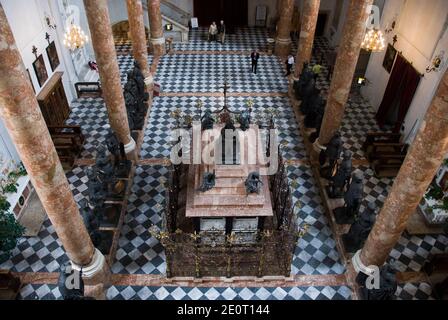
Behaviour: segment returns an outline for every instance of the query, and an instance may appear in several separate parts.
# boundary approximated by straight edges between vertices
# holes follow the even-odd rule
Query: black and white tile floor
[[[137,168],[136,174],[113,268],[113,273],[128,274],[162,274],[166,271],[163,248],[158,241],[151,237],[148,230],[151,225],[160,226],[164,205],[164,183],[168,169],[161,166],[143,166]],[[162,60],[157,76],[165,92],[175,92],[184,91],[197,92],[200,98],[202,92],[219,92],[225,75],[230,75],[227,79],[235,92],[286,92],[287,86],[286,79],[282,77],[282,62],[275,58],[268,58],[261,63],[260,77],[243,83],[246,65],[246,56],[227,57],[223,55],[212,57],[201,55],[196,56],[187,54],[182,58],[175,55]],[[294,201],[300,201],[299,223],[306,223],[310,225],[309,231],[298,243],[293,260],[292,273],[298,275],[343,274],[344,269],[310,169],[307,165],[289,166],[289,180],[298,182],[298,186],[294,192]],[[348,299],[351,295],[350,287],[249,288],[112,287],[107,294],[110,299]],[[21,239],[10,260],[1,265],[0,269],[10,269],[17,272],[57,272],[60,266],[67,258],[51,223],[47,219],[37,237]],[[167,157],[169,153],[167,134],[173,122],[169,117],[170,112],[179,107],[185,112],[195,113],[197,97],[159,97],[155,101],[144,143],[142,148],[143,158]],[[94,158],[97,144],[102,143],[110,129],[104,102],[100,99],[81,99],[72,105],[72,113],[69,123],[80,124],[87,139],[83,158]],[[439,252],[447,252],[448,237],[444,236],[413,237],[404,234],[391,254],[399,271],[419,271],[429,255]],[[278,110],[277,121],[282,141],[287,141],[285,157],[291,159],[306,159],[304,144],[286,97],[259,97],[252,97],[255,103],[254,109],[263,111],[270,107]],[[357,152],[363,133],[376,127],[370,106],[357,98],[349,103],[344,121],[342,131],[346,147]],[[359,167],[366,175],[366,201],[375,201],[378,206],[382,205],[392,181],[375,178],[368,167]],[[57,299],[61,296],[55,285],[25,285],[21,293],[22,299]],[[398,299],[431,299],[431,287],[425,283],[407,284],[399,286],[397,293]],[[83,167],[75,167],[67,175],[77,202],[86,196],[86,179]],[[230,97],[229,104],[238,108],[244,108],[247,97]],[[221,105],[222,97],[202,97],[204,105]],[[249,42],[260,43],[265,35],[252,35],[248,33],[243,36],[253,40],[240,44],[240,49]],[[129,68],[133,61],[127,56],[120,56],[122,74]],[[326,92],[330,86],[322,73],[317,84]],[[327,50],[326,42],[319,38],[316,43],[320,50]],[[236,72],[238,76],[230,77],[231,72]],[[198,33],[193,38],[204,36]]]
[[[286,80],[284,67],[276,56],[264,56],[259,59],[257,74],[251,73],[251,61],[249,55],[219,55],[197,54],[183,54],[181,55],[165,55],[160,60],[155,81],[160,84],[162,92],[195,92],[199,93],[222,92],[224,83],[226,79],[230,86],[229,92],[249,92],[254,93],[277,92],[282,92],[286,93],[288,90],[288,84]]]
[[[172,112],[178,110],[193,117],[198,117],[198,111],[196,107],[198,100],[201,100],[203,104],[203,110],[208,109],[215,111],[223,107],[223,97],[181,97],[163,96],[157,98],[153,103],[150,119],[144,137],[141,153],[141,158],[166,158],[170,156],[171,144],[172,138],[171,134],[172,130],[175,126],[175,121],[171,116]],[[306,154],[303,140],[301,136],[287,97],[229,97],[228,102],[229,108],[233,111],[241,111],[247,108],[246,104],[248,100],[252,100],[254,103],[252,116],[255,121],[263,121],[267,114],[267,110],[274,110],[276,113],[275,119],[278,132],[278,142],[285,146],[282,148],[283,156],[287,159],[302,159],[306,158]]]
[[[351,288],[344,286],[289,287],[281,288],[252,288],[248,287],[240,288],[230,288],[214,287],[210,288],[202,287],[150,287],[128,286],[113,286],[108,290],[107,297],[110,300],[270,300],[350,300],[352,293]],[[60,300],[61,296],[58,288],[54,285],[26,285],[22,289],[18,300]]]

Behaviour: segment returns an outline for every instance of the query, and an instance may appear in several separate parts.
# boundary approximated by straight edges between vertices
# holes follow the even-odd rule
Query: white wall
[[[406,137],[410,134],[415,123],[423,118],[430,104],[443,75],[444,71],[428,73],[425,72],[426,67],[430,65],[433,57],[443,50],[447,51],[448,47],[448,33],[446,29],[446,22],[448,11],[448,1],[444,0],[433,0],[424,2],[427,4],[432,3],[432,5],[425,8],[419,7],[419,10],[413,10],[414,1],[420,0],[408,0],[408,10],[405,10],[406,0],[388,0],[386,3],[381,23],[383,31],[389,27],[394,20],[398,21],[395,31],[386,36],[391,44],[392,38],[396,33],[399,39],[395,46],[397,50],[402,52],[403,56],[411,62],[418,71],[424,74],[409,110],[404,123],[404,136]],[[372,54],[367,71],[366,77],[371,83],[362,90],[363,96],[370,101],[375,110],[378,110],[383,98],[390,76],[382,65],[385,52]],[[437,34],[425,32],[425,28],[429,27],[433,28],[439,26],[439,30],[445,28],[444,32]],[[446,14],[438,15],[438,19],[431,11],[434,7]],[[430,47],[430,52],[435,47],[434,54],[428,58],[428,47]],[[409,137],[408,142],[412,141],[414,134]],[[421,34],[415,34],[415,30],[420,30]],[[406,19],[404,20],[402,16],[406,11]],[[428,38],[432,38],[432,43],[428,43]],[[428,26],[429,22],[433,22],[433,26]],[[417,24],[417,29],[413,27]],[[413,14],[410,17],[408,13]]]

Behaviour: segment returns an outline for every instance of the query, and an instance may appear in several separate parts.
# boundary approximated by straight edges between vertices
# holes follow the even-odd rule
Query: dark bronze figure
[[[255,193],[259,194],[261,186],[263,185],[263,183],[260,178],[260,174],[257,172],[253,172],[249,174],[248,177],[245,182],[246,190],[247,194],[250,194]]]
[[[330,182],[328,190],[329,197],[333,199],[338,198],[343,198],[346,187],[350,181],[352,173],[352,152],[347,150],[343,154],[343,159],[341,164],[337,168],[336,174],[330,178]]]
[[[352,225],[348,233],[343,235],[342,238],[344,245],[346,251],[350,253],[355,253],[362,248],[375,222],[376,218],[376,207],[374,203],[370,202],[366,210],[361,213],[358,218]]]
[[[363,177],[361,173],[358,172],[353,174],[352,180],[348,189],[344,197],[345,204],[344,207],[336,208],[334,211],[335,219],[338,224],[353,224],[358,214],[361,203],[363,199]]]

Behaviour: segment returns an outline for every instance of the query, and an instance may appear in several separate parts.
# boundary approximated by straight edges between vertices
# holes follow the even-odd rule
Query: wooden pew
[[[362,147],[363,150],[368,153],[369,152],[369,148],[374,144],[372,143],[400,143],[401,139],[401,134],[394,133],[376,132],[368,132],[366,138],[366,139]]]
[[[48,128],[54,144],[60,159],[62,163],[70,167],[72,166],[82,150],[85,139],[80,126],[52,126]]]
[[[75,87],[77,94],[78,98],[87,97],[95,98],[103,96],[102,95],[102,90],[101,86],[99,82],[77,82],[76,84],[75,82]]]

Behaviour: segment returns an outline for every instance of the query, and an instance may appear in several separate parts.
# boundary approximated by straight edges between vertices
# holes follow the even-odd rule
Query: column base
[[[291,50],[291,40],[289,39],[276,38],[275,50],[275,54],[279,56],[288,56]]]
[[[362,273],[366,275],[372,275],[379,270],[377,266],[365,266],[363,262],[361,260],[360,255],[362,250],[360,250],[356,252],[357,253],[353,256],[352,261],[353,267],[357,274],[358,273]]]
[[[91,297],[97,300],[106,300],[106,293],[110,286],[111,280],[110,278],[111,274],[110,269],[103,254],[97,249],[96,249],[90,264],[86,266],[80,266],[72,262],[72,266],[73,270],[82,271],[83,280],[85,285],[84,293],[85,297]]]
[[[155,38],[150,40],[151,44],[152,51],[155,56],[161,56],[166,54],[165,39],[164,37],[160,38]]]
[[[128,144],[124,145],[125,152],[128,158],[128,160],[136,161],[138,160],[137,151],[136,149],[137,145],[135,141],[132,137],[130,137],[130,141]]]
[[[320,144],[319,139],[319,138],[313,143],[313,147],[311,151],[310,159],[311,161],[316,163],[319,162],[319,156],[322,151],[326,150],[326,147]]]

